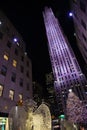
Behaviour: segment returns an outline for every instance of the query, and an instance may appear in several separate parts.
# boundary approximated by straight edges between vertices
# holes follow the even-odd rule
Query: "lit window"
[[[9,97],[12,101],[14,97],[14,92],[15,91],[11,90],[9,92]]]
[[[23,98],[22,94],[19,94],[19,100],[22,100]]]
[[[9,57],[8,54],[5,53],[4,55],[4,59],[8,61]]]
[[[13,60],[13,66],[16,67],[17,65],[17,61],[15,60]]]
[[[0,96],[2,96],[3,88],[2,84],[1,86],[0,84]]]

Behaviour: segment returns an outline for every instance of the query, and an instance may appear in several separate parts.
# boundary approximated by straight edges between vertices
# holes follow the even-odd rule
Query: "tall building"
[[[74,24],[75,29],[77,42],[79,44],[77,44],[82,55],[87,65],[87,0],[71,0],[71,4],[70,2],[71,6],[72,13],[73,15],[72,14],[73,18]]]
[[[49,73],[47,73],[46,76],[46,86],[45,84],[47,91],[47,99],[46,99],[50,107],[51,114],[53,119],[59,118],[58,117],[58,108],[56,107],[58,107],[56,99],[56,96],[54,88],[54,80],[53,73],[51,72]]]
[[[15,27],[14,27],[10,21],[5,15],[4,13],[0,11],[0,116],[6,114],[8,114],[11,108],[17,104],[17,103],[21,103],[28,98],[32,98],[33,94],[32,93],[32,64],[30,59],[27,55],[26,51],[26,47],[25,42],[24,42],[22,37],[18,32]]]
[[[62,30],[58,20],[54,15],[52,9],[47,7],[46,7],[44,11],[43,12],[44,23],[45,25],[47,38],[48,40],[48,47],[51,61],[54,78],[54,86],[56,94],[58,104],[59,112],[60,114],[65,113],[66,113],[66,101],[69,88],[70,89],[72,89],[81,100],[85,103],[86,103],[87,99],[87,81],[84,75],[81,70],[74,53],[67,39]]]
[[[43,95],[43,86],[37,82],[35,81],[34,80],[32,84],[33,88],[33,100],[38,104],[36,105],[40,105],[42,103]]]

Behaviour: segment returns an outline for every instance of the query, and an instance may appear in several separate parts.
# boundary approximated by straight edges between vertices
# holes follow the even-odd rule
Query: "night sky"
[[[45,28],[43,19],[42,12],[45,6],[47,6],[51,7],[54,12],[56,17],[58,18],[63,29],[69,40],[70,41],[71,41],[72,46],[77,52],[76,47],[76,45],[74,39],[73,33],[74,33],[72,17],[71,19],[68,15],[68,14],[70,10],[69,7],[69,0],[31,0],[32,2],[24,1],[24,0],[20,2],[15,0],[9,1],[4,1],[0,2],[0,6],[1,10],[5,13],[15,27],[22,36],[24,41],[25,41],[27,48],[27,52],[32,62],[32,66],[33,80],[35,80],[43,84],[45,77],[45,73],[48,73],[52,71],[51,66],[51,64],[48,49],[47,41],[45,32]],[[79,56],[76,53],[77,57]]]

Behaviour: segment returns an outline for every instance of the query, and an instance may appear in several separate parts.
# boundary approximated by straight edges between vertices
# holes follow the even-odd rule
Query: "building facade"
[[[50,107],[51,115],[52,115],[52,119],[54,119],[58,118],[58,107],[56,99],[56,96],[54,88],[54,80],[53,73],[51,72],[49,73],[47,73],[46,76],[46,86],[45,84],[47,91],[47,101]]]
[[[37,81],[33,81],[32,85],[33,87],[33,100],[38,104],[36,105],[40,105],[42,103],[43,95],[43,86],[39,83]]]
[[[75,30],[76,35],[75,35],[77,40],[77,44],[82,55],[87,65],[87,1],[85,0],[71,0],[71,4],[70,2],[72,12],[73,14],[73,18]]]
[[[12,24],[8,18],[0,10],[0,113],[6,113],[8,114],[11,108],[16,105],[16,104],[21,103],[28,98],[32,98],[32,64],[30,59],[27,55],[26,51],[26,47],[25,43],[22,38],[22,37],[18,32],[14,26]]]
[[[56,94],[58,105],[59,112],[60,114],[64,113],[65,115],[66,111],[66,102],[67,96],[69,89],[72,89],[81,100],[85,103],[86,103],[87,99],[87,81],[84,75],[81,70],[74,53],[69,43],[62,30],[57,18],[55,17],[51,8],[46,7],[44,11],[43,12],[44,23],[45,25],[47,38],[48,40],[48,45],[49,53],[51,61],[54,78],[54,86]]]

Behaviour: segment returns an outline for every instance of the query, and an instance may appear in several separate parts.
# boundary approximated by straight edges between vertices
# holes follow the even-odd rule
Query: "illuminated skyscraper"
[[[76,94],[83,102],[86,102],[87,86],[87,82],[85,77],[81,70],[76,58],[72,49],[67,39],[63,33],[63,32],[58,21],[54,15],[52,9],[46,7],[44,13],[43,11],[44,22],[46,30],[46,33],[48,41],[48,45],[50,57],[52,65],[52,67],[54,78],[54,88],[55,88],[58,105],[59,111],[61,113],[65,113],[65,108],[68,91],[71,87]]]

